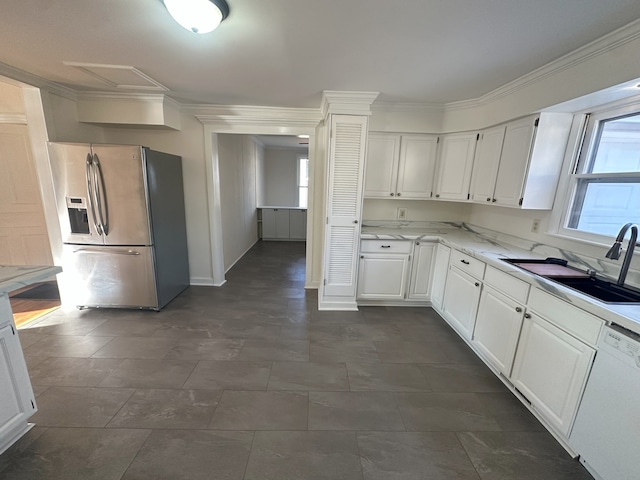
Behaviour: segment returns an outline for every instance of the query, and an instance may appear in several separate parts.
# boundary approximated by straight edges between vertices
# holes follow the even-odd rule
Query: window
[[[309,162],[308,158],[300,156],[298,159],[298,206],[302,208],[307,208],[308,204],[309,175]]]
[[[636,104],[634,112],[627,109],[610,110],[590,115],[587,121],[581,150],[571,180],[572,195],[565,221],[565,228],[571,231],[570,235],[600,243],[609,241],[608,237],[615,237],[621,226],[629,222],[640,223],[640,113]]]

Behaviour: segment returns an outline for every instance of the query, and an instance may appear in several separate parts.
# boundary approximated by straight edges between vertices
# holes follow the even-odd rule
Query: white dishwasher
[[[606,328],[600,341],[598,351],[570,437],[570,444],[580,456],[580,460],[596,479],[609,480],[640,480],[640,335],[614,325]]]

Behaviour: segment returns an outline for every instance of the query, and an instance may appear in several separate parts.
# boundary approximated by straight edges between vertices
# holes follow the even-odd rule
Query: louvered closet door
[[[357,273],[357,252],[359,236],[362,201],[364,159],[368,117],[363,116],[331,115],[331,134],[329,158],[329,181],[327,207],[327,223],[325,244],[324,293],[325,297],[330,296],[355,298]]]

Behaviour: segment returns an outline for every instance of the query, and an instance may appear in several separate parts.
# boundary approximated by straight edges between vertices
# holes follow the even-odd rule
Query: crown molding
[[[287,108],[233,105],[229,106],[209,105],[183,105],[183,109],[194,115],[203,125],[248,125],[259,124],[272,126],[285,124],[291,126],[295,126],[307,128],[315,128],[322,119],[319,109],[303,108]]]
[[[376,102],[371,105],[371,111],[401,112],[410,112],[419,113],[421,112],[442,113],[447,105],[443,103],[404,103],[382,102]]]
[[[0,75],[5,77],[11,81],[15,81],[19,85],[25,85],[39,88],[46,91],[71,100],[76,100],[77,91],[73,89],[58,83],[50,81],[44,78],[24,71],[4,63],[0,62]]]
[[[346,114],[371,115],[371,107],[376,98],[379,96],[379,92],[340,91],[324,90],[322,96],[321,111],[323,118],[330,114]]]
[[[20,124],[24,125],[28,124],[26,114],[4,114],[0,113],[0,124]]]
[[[597,57],[609,53],[617,48],[640,38],[640,20],[636,20],[593,41],[506,84],[478,98],[449,103],[445,104],[445,111],[462,110],[484,106],[496,100],[514,93],[553,75]]]

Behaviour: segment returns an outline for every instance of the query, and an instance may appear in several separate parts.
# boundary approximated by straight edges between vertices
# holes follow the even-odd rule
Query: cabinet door
[[[432,194],[437,153],[437,143],[438,137],[431,135],[402,135],[399,161],[396,196],[401,198],[418,199],[430,198]]]
[[[511,206],[518,206],[522,195],[535,129],[535,119],[528,118],[508,124],[506,128],[500,164],[498,171],[494,196],[496,205]]]
[[[404,299],[406,288],[406,282],[409,263],[409,255],[391,254],[367,254],[360,257],[358,280],[358,298],[363,299],[386,300],[400,300]]]
[[[14,440],[27,429],[27,419],[36,412],[35,402],[31,385],[18,336],[13,324],[6,324],[0,328],[0,453]],[[2,305],[0,314],[6,314],[7,309],[11,315],[10,309]],[[5,296],[0,301],[8,303]]]
[[[276,238],[276,211],[273,209],[262,209],[262,239],[271,239]]]
[[[411,275],[408,298],[420,300],[429,300],[431,287],[431,276],[433,265],[434,254],[437,245],[433,243],[416,242],[411,268]]]
[[[275,213],[276,238],[281,239],[288,239],[290,235],[290,224],[289,209],[278,209],[274,209]]]
[[[470,198],[473,202],[482,203],[491,203],[494,197],[495,184],[498,171],[505,133],[505,127],[501,126],[486,130],[482,133],[478,143],[474,160],[470,191]]]
[[[306,221],[307,217],[307,213],[306,210],[289,210],[289,231],[291,239],[298,239],[302,240],[306,239],[306,229],[307,225]]]
[[[465,134],[456,134],[446,135],[442,137],[442,145],[438,165],[438,177],[435,197],[440,199],[463,200],[468,200],[473,161],[477,139],[477,134]]]
[[[367,156],[365,172],[364,197],[382,197],[387,198],[395,195],[396,191],[399,153],[400,149],[400,134],[370,133],[367,142]]]
[[[444,297],[443,316],[449,323],[455,329],[465,338],[471,340],[481,291],[481,282],[458,269],[451,266],[448,273]]]
[[[451,250],[450,248],[439,243],[436,249],[432,280],[431,283],[431,301],[433,308],[440,312],[442,311],[443,301],[447,275],[449,267],[450,254]]]
[[[518,345],[512,376],[513,383],[541,414],[565,436],[569,433],[586,381],[587,376],[596,351],[535,314],[531,314],[531,318],[524,320],[521,336]]]
[[[506,376],[510,376],[524,315],[524,307],[485,284],[480,299],[473,336],[473,342],[484,355],[490,363]]]

